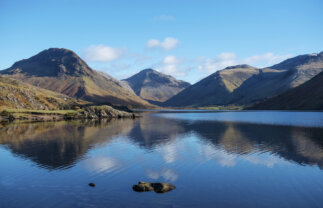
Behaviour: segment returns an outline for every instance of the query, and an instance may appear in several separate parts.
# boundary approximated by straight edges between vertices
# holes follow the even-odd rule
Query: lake
[[[237,111],[153,111],[139,113],[143,116],[134,120],[130,119],[91,121],[69,121],[34,123],[11,123],[3,125],[0,129],[0,207],[42,207],[200,207],[294,207],[323,207],[323,112]],[[135,193],[131,187],[139,181],[158,182],[167,182],[175,185],[176,189],[164,194],[152,192]],[[88,187],[89,182],[95,183],[96,187]]]

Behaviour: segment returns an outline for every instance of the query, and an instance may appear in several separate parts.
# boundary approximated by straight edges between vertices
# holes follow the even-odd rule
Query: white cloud
[[[238,59],[237,55],[234,53],[223,52],[225,53],[221,53],[214,58],[201,58],[199,61],[200,63],[198,67],[199,70],[204,71],[208,73],[212,73],[218,70],[220,70],[226,68],[226,67],[235,65],[240,64],[248,64],[257,67],[264,67],[272,65],[280,62],[286,59],[291,57],[292,56],[288,54],[284,55],[277,55],[273,53],[269,52],[264,54],[250,56],[246,58],[242,59]]]
[[[179,77],[187,75],[186,74],[185,69],[179,66],[181,62],[177,57],[170,55],[169,55],[165,57],[164,58],[157,66],[157,70],[165,74],[173,76],[179,76]]]
[[[173,65],[173,64],[171,65],[166,65],[158,69],[157,70],[163,73],[169,75],[177,77],[176,76],[182,77],[180,76],[185,76],[186,74],[183,70],[177,67],[177,65]]]
[[[151,48],[160,46],[160,41],[155,39],[152,39],[148,41],[146,45],[148,48]]]
[[[153,19],[153,21],[173,21],[174,19],[175,18],[171,15],[158,15],[160,16],[155,16]]]
[[[280,62],[286,59],[291,57],[292,56],[288,54],[286,55],[276,55],[273,53],[269,52],[264,54],[251,56],[244,59],[243,62],[247,64],[261,64],[264,66],[268,66],[279,63]]]
[[[164,49],[165,50],[170,50],[174,48],[178,45],[179,41],[177,39],[170,37],[168,37],[163,40],[165,41],[160,41],[156,39],[152,39],[148,41],[147,42],[146,47],[149,48],[157,48],[159,47]]]
[[[124,53],[121,49],[115,48],[109,46],[101,45],[91,45],[91,46],[85,49],[84,52],[84,56],[85,60],[89,61],[106,62],[115,60],[120,58]]]
[[[224,68],[230,66],[237,64],[236,56],[237,55],[233,53],[229,53],[225,52],[226,53],[221,53],[218,55],[217,55],[215,59],[207,58],[202,60],[202,65],[199,65],[198,68],[200,70],[205,71],[209,73],[211,73]]]
[[[166,56],[163,60],[163,64],[175,64],[179,63],[178,59],[174,56],[170,55]]]
[[[235,53],[234,53],[222,52],[224,53],[220,53],[217,57],[217,59],[221,61],[222,60],[232,60],[237,58],[235,57],[237,57]]]
[[[174,38],[168,37],[169,38],[165,38],[165,39],[161,44],[162,47],[166,50],[170,50],[176,47],[177,46],[179,41],[178,40]]]

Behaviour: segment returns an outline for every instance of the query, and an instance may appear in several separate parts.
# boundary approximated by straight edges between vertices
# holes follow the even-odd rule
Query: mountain
[[[305,68],[317,68],[317,67],[321,68],[321,65],[317,63],[322,63],[323,61],[323,52],[322,52],[318,54],[316,53],[301,55],[291,58],[288,59],[278,64],[272,66],[269,68],[272,68],[280,70],[287,70],[292,68],[296,68],[300,69]]]
[[[176,80],[174,77],[164,74],[152,69],[145,69],[134,75],[122,81],[128,84],[135,93],[142,98],[150,102],[154,103],[158,103],[163,102],[167,100],[189,86],[191,85],[187,82],[185,82],[180,80]]]
[[[268,110],[323,110],[323,71],[310,80],[301,85],[290,90],[284,93],[257,104],[247,109]]]
[[[17,79],[29,84],[64,94],[96,103],[110,103],[114,105],[124,105],[135,108],[138,107],[151,107],[153,106],[136,95],[123,88],[119,81],[116,80],[103,75],[89,67],[77,54],[70,50],[58,48],[51,48],[41,52],[33,57],[16,62],[9,68],[0,72],[0,74],[10,78]]]
[[[0,76],[0,108],[30,109],[39,110],[48,110],[67,109],[71,108],[74,104],[85,104],[85,102],[74,99],[62,94],[57,93],[47,90],[29,85],[29,84],[22,83],[19,81]]]
[[[228,67],[223,70],[216,72],[205,78],[193,85],[192,85],[168,100],[162,106],[174,106],[178,107],[189,106],[196,106],[219,105],[223,105],[228,103],[230,101],[228,99],[231,93],[236,89],[241,86],[242,83],[254,75],[259,73],[259,69],[253,67],[248,65],[238,65],[236,66]]]
[[[288,59],[278,64],[272,66],[268,68],[261,69],[261,73],[258,74],[245,81],[239,88],[232,93],[230,102],[239,105],[246,105],[263,101],[269,98],[280,94],[285,92],[306,82],[318,74],[323,70],[323,51],[319,54],[310,54],[297,56],[293,58]]]
[[[165,102],[163,106],[174,106],[178,107],[191,106],[208,106],[217,105],[221,106],[230,105],[249,105],[254,103],[261,102],[269,98],[285,92],[290,89],[298,86],[304,83],[323,71],[323,52],[316,54],[310,54],[298,56],[286,60],[280,63],[267,68],[258,69],[247,65],[240,65],[226,68],[216,72],[206,78],[191,86],[181,92]]]

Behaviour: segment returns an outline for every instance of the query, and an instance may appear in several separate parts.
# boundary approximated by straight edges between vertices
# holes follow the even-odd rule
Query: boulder
[[[141,192],[154,191],[157,193],[165,193],[170,191],[176,188],[177,187],[173,185],[168,183],[156,183],[144,182],[140,182],[137,184],[133,185],[133,190],[137,192]]]

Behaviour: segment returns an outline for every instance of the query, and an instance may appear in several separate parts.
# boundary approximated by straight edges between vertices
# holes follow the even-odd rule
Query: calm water
[[[204,112],[174,112],[162,113],[158,112],[142,113],[143,117],[133,120],[129,119],[95,122],[88,121],[56,122],[20,124],[8,124],[0,128],[0,207],[148,207],[294,207],[323,207],[323,112]],[[163,194],[157,194],[153,192],[139,193],[133,191],[131,186],[141,180],[155,182],[168,182],[177,186],[176,190]],[[87,185],[92,181],[97,185],[94,189]]]

